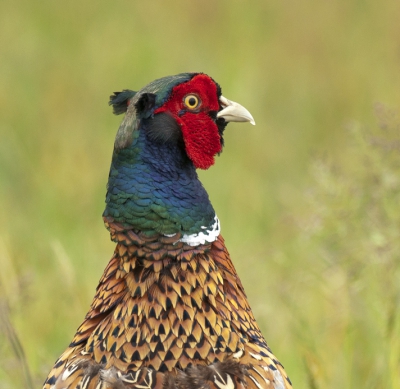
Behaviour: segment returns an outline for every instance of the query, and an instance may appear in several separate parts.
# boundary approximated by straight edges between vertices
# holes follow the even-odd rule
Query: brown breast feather
[[[193,247],[177,241],[180,237],[148,236],[128,228],[110,219],[104,219],[114,241],[118,242],[115,251],[100,281],[90,309],[68,348],[56,362],[45,383],[44,389],[214,389],[273,389],[291,388],[290,382],[282,366],[272,353],[264,339],[254,318],[241,283],[237,275],[221,236],[211,244]]]

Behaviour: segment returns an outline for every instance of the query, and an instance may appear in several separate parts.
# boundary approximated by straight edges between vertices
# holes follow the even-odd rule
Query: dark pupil
[[[192,98],[189,98],[189,106],[195,106],[196,104],[196,99],[194,97],[190,97]]]

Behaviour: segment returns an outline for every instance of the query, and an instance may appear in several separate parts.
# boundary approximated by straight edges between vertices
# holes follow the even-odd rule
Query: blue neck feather
[[[103,216],[111,216],[117,221],[149,234],[155,233],[170,234],[181,232],[185,234],[197,233],[213,225],[215,214],[207,193],[198,178],[195,168],[180,145],[176,143],[156,142],[149,137],[143,124],[140,129],[135,132],[132,143],[129,147],[119,150],[114,150],[107,187],[106,206]]]

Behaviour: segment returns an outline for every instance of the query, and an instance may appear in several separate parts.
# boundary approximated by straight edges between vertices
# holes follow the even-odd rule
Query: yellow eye
[[[184,99],[184,103],[187,108],[191,110],[193,110],[197,108],[201,105],[201,101],[198,96],[193,94],[188,94],[190,95],[186,95]]]

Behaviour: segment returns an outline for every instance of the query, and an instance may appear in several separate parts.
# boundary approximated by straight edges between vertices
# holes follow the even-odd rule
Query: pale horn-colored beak
[[[249,122],[255,126],[255,122],[252,116],[248,110],[239,104],[235,102],[228,100],[224,96],[220,96],[219,101],[223,108],[222,110],[217,113],[217,118],[223,117],[227,122]]]

